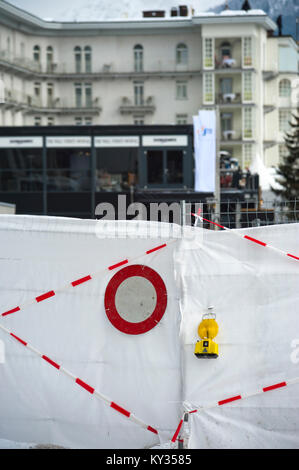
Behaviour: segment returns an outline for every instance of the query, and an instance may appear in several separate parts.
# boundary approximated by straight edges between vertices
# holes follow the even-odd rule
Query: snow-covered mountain
[[[166,16],[169,16],[171,8],[186,4],[194,8],[196,13],[207,10],[212,7],[216,7],[222,4],[224,0],[211,0],[208,2],[205,0],[193,0],[186,2],[183,0],[151,0],[151,2],[144,0],[115,0],[111,1],[103,0],[82,0],[80,5],[77,1],[73,9],[68,9],[64,12],[63,17],[65,21],[88,21],[106,19],[129,18],[142,18],[142,11],[147,10],[162,10],[166,12]]]
[[[250,5],[252,9],[260,9],[264,11],[275,21],[279,15],[282,15],[282,33],[286,35],[290,34],[296,39],[296,17],[299,17],[299,4],[298,0],[249,0]],[[228,3],[230,10],[239,10],[243,4],[243,0],[229,0]],[[210,11],[219,12],[223,10],[223,3],[220,5],[210,7]]]
[[[61,21],[97,21],[111,19],[136,18],[142,18],[142,11],[147,10],[162,10],[166,11],[166,16],[170,16],[170,11],[172,7],[186,4],[194,9],[196,14],[209,11],[218,13],[224,10],[225,6],[225,0],[114,0],[51,0],[51,2],[39,2],[36,0],[6,0],[7,2],[43,18]],[[299,0],[249,0],[252,9],[264,10],[275,21],[280,14],[282,14],[283,30],[283,34],[292,34],[296,39],[296,19],[299,15]],[[228,0],[228,5],[230,10],[240,10],[244,0]]]
[[[151,2],[144,0],[115,0],[111,1],[103,0],[76,0],[73,7],[64,11],[62,17],[66,21],[88,21],[105,19],[128,18],[142,18],[142,10],[165,10],[167,17],[170,13],[171,7],[187,4],[194,9],[196,14],[208,11],[221,12],[225,6],[224,0],[193,0],[189,1],[177,0],[151,0]],[[249,0],[252,9],[258,9],[263,10],[275,21],[281,13],[283,16],[283,34],[291,34],[296,38],[296,16],[299,17],[299,4],[298,0],[280,0],[273,2],[273,0]],[[244,0],[229,0],[228,5],[230,10],[240,10]]]

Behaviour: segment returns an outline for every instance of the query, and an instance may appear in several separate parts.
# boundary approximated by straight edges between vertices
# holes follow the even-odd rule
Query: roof
[[[0,3],[0,21],[9,26],[16,29],[33,34],[56,35],[63,35],[70,32],[74,33],[87,32],[120,32],[136,30],[168,29],[187,28],[197,27],[203,25],[212,24],[253,23],[258,24],[268,30],[276,30],[276,23],[271,20],[263,10],[236,11],[230,10],[225,10],[219,14],[208,12],[200,13],[194,16],[180,17],[147,18],[133,19],[120,19],[93,21],[81,21],[69,22],[51,21],[40,18],[8,3],[3,0]]]

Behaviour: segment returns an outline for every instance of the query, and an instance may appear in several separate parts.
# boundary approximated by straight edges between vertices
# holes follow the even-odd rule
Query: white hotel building
[[[0,78],[4,84],[4,103],[0,104],[0,126],[105,125],[161,125],[192,124],[192,118],[200,108],[219,106],[221,126],[221,149],[228,151],[239,160],[243,168],[249,166],[253,155],[259,154],[267,166],[277,165],[285,150],[283,136],[288,127],[291,114],[298,106],[298,46],[292,37],[271,35],[277,26],[262,10],[236,11],[225,10],[219,15],[206,13],[182,17],[171,17],[168,11],[163,18],[143,18],[139,20],[124,20],[88,22],[60,22],[45,21],[4,2],[0,2]]]

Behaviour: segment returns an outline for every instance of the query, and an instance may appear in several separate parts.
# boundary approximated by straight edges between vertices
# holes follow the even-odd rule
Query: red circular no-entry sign
[[[159,323],[165,312],[167,305],[167,291],[164,283],[161,277],[157,272],[145,265],[133,265],[124,268],[117,272],[111,279],[106,288],[104,302],[106,314],[112,325],[120,331],[127,334],[136,335],[148,332]]]

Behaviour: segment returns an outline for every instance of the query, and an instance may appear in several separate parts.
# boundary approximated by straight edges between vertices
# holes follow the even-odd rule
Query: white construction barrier
[[[299,365],[295,358],[294,345],[299,344],[299,260],[264,246],[270,245],[288,253],[299,254],[299,224],[289,224],[242,230],[237,232],[257,240],[263,240],[264,245],[252,243],[227,231],[204,231],[203,242],[200,248],[185,250],[183,245],[176,255],[176,265],[181,278],[182,341],[184,345],[184,394],[185,410],[191,411],[197,409],[196,413],[189,414],[190,432],[189,448],[299,448],[299,385],[285,386],[294,379],[298,383]],[[197,359],[193,354],[194,345],[198,339],[196,329],[209,305],[214,305],[220,332],[215,340],[219,345],[219,357],[214,360]]]
[[[0,439],[56,445],[72,448],[153,448],[175,436],[175,443],[184,436],[183,427],[177,428],[184,411],[189,413],[190,437],[189,448],[299,448],[299,349],[298,290],[299,270],[299,224],[238,230],[249,237],[235,237],[232,233],[186,228],[184,240],[179,238],[180,227],[150,222],[100,222],[73,219],[2,215],[0,219],[1,280],[0,303],[0,339],[5,347],[5,359],[0,366]],[[198,324],[210,305],[214,306],[220,331],[215,340],[219,345],[219,358],[207,360],[196,358],[194,354]]]
[[[125,227],[118,223],[118,238],[113,238],[113,224],[71,219],[21,216],[1,216],[0,220],[1,280],[1,338],[6,344],[6,363],[0,365],[0,438],[17,441],[53,444],[74,448],[140,448],[154,446],[161,439],[169,439],[179,418],[181,398],[179,326],[179,301],[174,281],[173,252],[175,242],[165,246],[165,238],[145,238],[147,223],[134,224],[139,238],[126,239]],[[109,321],[104,304],[105,291],[111,280],[125,265],[149,267],[162,279],[168,294],[163,317],[145,334],[127,334],[120,331]],[[145,289],[155,296],[151,282],[138,275],[137,280],[144,280]],[[127,295],[133,300],[139,293],[130,284]],[[116,300],[121,307],[121,295]]]

